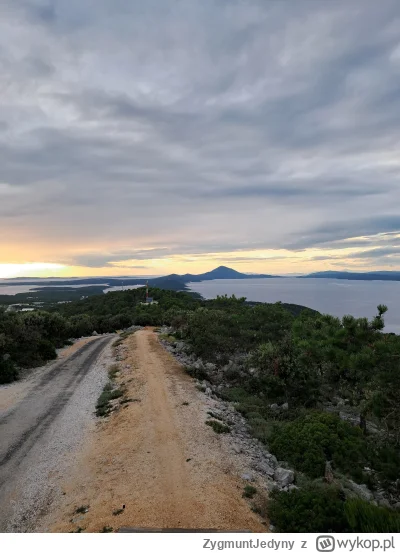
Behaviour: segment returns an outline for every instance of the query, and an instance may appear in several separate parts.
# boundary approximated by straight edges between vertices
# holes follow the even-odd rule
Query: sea
[[[388,306],[388,311],[385,315],[385,332],[393,332],[400,335],[400,281],[351,281],[332,279],[296,278],[288,277],[286,278],[205,281],[188,284],[191,290],[199,293],[206,299],[214,298],[218,295],[234,295],[238,297],[246,297],[248,301],[253,301],[273,303],[280,301],[284,303],[291,303],[309,307],[320,312],[340,317],[348,314],[358,317],[365,317],[372,318],[377,312],[377,305],[384,304]]]
[[[356,317],[365,317],[372,318],[377,312],[377,304],[386,304],[389,309],[385,316],[385,331],[400,334],[400,281],[350,281],[334,279],[322,279],[286,277],[285,278],[232,280],[214,280],[188,284],[191,290],[198,292],[207,299],[226,294],[230,297],[233,293],[238,297],[245,297],[250,301],[255,301],[272,303],[280,301],[284,303],[290,303],[307,306],[320,312],[340,317],[350,314]],[[57,284],[44,281],[33,283],[29,282],[14,286],[7,286],[6,280],[0,288],[0,294],[13,295],[17,293],[33,291],[39,286],[53,286],[58,287],[66,285],[59,280]],[[110,286],[104,289],[103,293],[138,287],[136,284],[129,286]],[[80,288],[88,285],[68,285],[69,287]],[[104,288],[105,284],[95,284]]]
[[[0,295],[13,295],[21,293],[35,292],[38,288],[51,287],[56,289],[61,287],[74,288],[82,288],[90,286],[97,286],[104,287],[108,285],[104,284],[82,284],[78,285],[62,284],[63,283],[57,284],[51,283],[44,280],[37,284],[15,285],[11,286],[3,285],[0,281]]]

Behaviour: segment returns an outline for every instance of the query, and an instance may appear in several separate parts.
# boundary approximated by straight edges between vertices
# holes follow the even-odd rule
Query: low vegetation
[[[246,485],[243,492],[243,497],[251,499],[252,498],[256,495],[257,491],[257,490],[254,486],[250,485]]]
[[[207,420],[206,423],[209,426],[218,434],[226,433],[230,433],[230,427],[226,425],[217,420]]]
[[[269,516],[278,530],[290,532],[396,531],[400,514],[396,510],[373,504],[349,492],[346,482],[365,485],[370,492],[383,491],[391,506],[400,501],[400,400],[400,336],[383,332],[386,306],[381,305],[371,319],[346,316],[341,319],[292,305],[247,303],[245,299],[225,296],[206,301],[185,292],[151,289],[150,294],[159,304],[143,306],[143,289],[94,296],[42,311],[27,313],[0,312],[0,383],[9,382],[17,378],[20,369],[37,365],[56,356],[55,350],[71,339],[98,333],[120,331],[133,325],[170,326],[167,338],[171,347],[179,347],[182,340],[191,355],[203,363],[193,362],[186,370],[191,376],[218,386],[218,394],[233,403],[247,419],[253,435],[261,440],[275,456],[296,471],[296,489],[286,492],[274,492],[268,506]],[[96,409],[100,416],[108,415],[112,401],[124,393],[113,385],[117,370],[110,369],[110,383],[99,398]],[[217,433],[229,432],[231,428],[214,418],[205,422]],[[331,481],[325,481],[326,466],[332,471]]]
[[[355,468],[366,461],[365,442],[361,429],[341,420],[338,416],[329,413],[313,411],[304,415],[292,422],[274,426],[268,439],[270,451],[278,457],[287,461],[296,469],[313,478],[323,477],[325,473],[326,462],[330,460],[335,468],[347,474],[351,474]]]
[[[336,485],[312,485],[304,489],[294,489],[288,492],[273,491],[268,504],[268,515],[272,524],[281,532],[352,532],[391,533],[400,531],[400,513],[386,508],[376,506],[360,499],[346,499],[345,495]]]
[[[116,399],[122,397],[124,393],[121,388],[114,388],[112,383],[108,382],[105,386],[96,404],[96,416],[101,417],[107,416],[111,412],[112,408],[111,402]]]

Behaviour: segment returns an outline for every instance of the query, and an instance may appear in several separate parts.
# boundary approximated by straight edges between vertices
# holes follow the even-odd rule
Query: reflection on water
[[[14,295],[19,293],[23,293],[34,292],[39,288],[47,287],[56,288],[82,288],[90,286],[98,286],[103,287],[107,285],[98,283],[89,285],[87,284],[74,285],[66,284],[54,284],[43,281],[43,283],[32,285],[18,285],[10,286],[0,285],[0,295]]]

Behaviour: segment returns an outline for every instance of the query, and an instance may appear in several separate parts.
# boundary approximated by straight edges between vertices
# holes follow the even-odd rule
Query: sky
[[[309,1],[249,0],[2,0],[0,7],[0,277],[29,276],[140,275],[176,273],[200,273],[223,264],[244,272],[282,274],[344,269],[355,270],[400,270],[400,3],[396,0]]]

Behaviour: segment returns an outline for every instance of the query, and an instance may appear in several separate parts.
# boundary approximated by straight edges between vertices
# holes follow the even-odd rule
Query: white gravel
[[[107,368],[113,362],[111,342],[102,352],[93,367],[84,378],[64,409],[48,429],[44,437],[30,451],[28,456],[23,460],[20,472],[23,476],[18,483],[18,497],[13,506],[13,513],[9,520],[7,532],[29,532],[36,531],[39,518],[50,509],[53,502],[62,495],[61,482],[63,478],[74,466],[76,456],[87,437],[94,428],[96,420],[94,412],[96,402],[104,386],[108,380]]]

